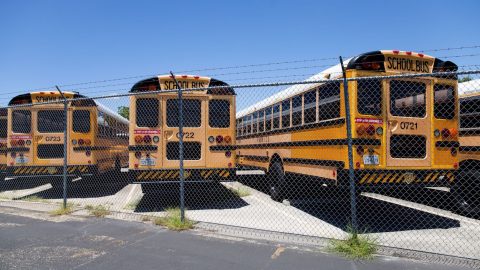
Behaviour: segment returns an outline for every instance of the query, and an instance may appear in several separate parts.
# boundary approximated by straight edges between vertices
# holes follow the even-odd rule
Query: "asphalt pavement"
[[[253,242],[240,239],[228,239],[207,237],[195,231],[181,232],[172,232],[151,224],[99,218],[84,218],[76,217],[50,218],[45,214],[15,213],[20,210],[7,210],[3,208],[0,214],[0,269],[116,269],[227,269],[231,270],[242,269],[401,269],[468,269],[453,266],[419,262],[401,258],[379,257],[366,261],[353,261],[334,254],[329,254],[319,250],[308,250],[300,247],[286,246],[271,242]]]

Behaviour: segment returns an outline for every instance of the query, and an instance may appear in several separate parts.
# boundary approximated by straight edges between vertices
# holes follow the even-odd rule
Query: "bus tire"
[[[286,181],[286,177],[281,163],[279,162],[274,162],[271,166],[268,173],[268,180],[270,188],[269,189],[271,199],[278,202],[282,202],[284,198],[284,192]]]
[[[459,172],[456,180],[454,184],[451,189],[451,191],[455,201],[455,208],[458,213],[465,215],[480,216],[480,172],[476,170],[464,170]]]

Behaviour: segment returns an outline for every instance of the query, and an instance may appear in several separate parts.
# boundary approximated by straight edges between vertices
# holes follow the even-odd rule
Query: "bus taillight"
[[[216,137],[216,142],[218,143],[222,143],[223,139],[223,136],[219,135]]]
[[[147,135],[143,137],[143,141],[146,143],[151,143],[152,139],[151,136]]]
[[[366,132],[366,130],[364,126],[363,125],[359,125],[361,126],[358,126],[356,132],[357,130],[357,135],[360,135],[361,136],[365,134]]]
[[[143,140],[142,136],[138,135],[136,136],[135,137],[135,143],[139,144],[139,142],[140,144]]]
[[[232,138],[229,136],[225,136],[224,139],[225,143],[230,144],[232,142]]]
[[[17,141],[17,145],[20,146],[24,146],[25,145],[25,141],[21,139]]]
[[[85,142],[83,139],[79,139],[78,142],[78,144],[82,146],[83,144],[84,146]]]
[[[10,144],[11,142],[11,146],[16,146],[17,144],[16,140],[11,140]]]
[[[445,139],[449,138],[451,135],[451,133],[449,129],[445,128],[441,131],[442,138],[443,137]]]
[[[366,129],[367,130],[365,130],[367,134],[371,136],[375,134],[375,127],[373,125],[369,125]]]
[[[89,145],[87,146],[91,145],[91,140],[89,139],[85,139],[84,141],[85,145]]]

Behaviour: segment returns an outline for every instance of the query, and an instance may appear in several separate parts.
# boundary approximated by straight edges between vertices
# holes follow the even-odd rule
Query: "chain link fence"
[[[6,206],[27,201],[30,205],[67,206],[79,212],[122,215],[141,214],[147,218],[164,216],[170,211],[182,211],[188,219],[205,224],[215,224],[317,238],[344,239],[351,233],[366,235],[378,245],[480,260],[480,176],[478,170],[480,159],[480,93],[480,72],[475,70],[372,77],[368,72],[351,74],[339,65],[303,81],[242,85],[230,85],[212,78],[189,76],[156,77],[139,82],[127,93],[108,96],[89,97],[59,89],[16,96],[0,112],[3,181],[0,187],[0,205]]]

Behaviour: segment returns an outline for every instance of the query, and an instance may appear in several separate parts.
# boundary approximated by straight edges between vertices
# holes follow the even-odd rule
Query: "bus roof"
[[[459,96],[465,96],[476,95],[480,93],[480,79],[474,79],[476,80],[472,80],[461,83],[459,83],[458,88],[458,92]]]
[[[453,62],[440,60],[431,56],[419,53],[393,50],[381,50],[364,53],[344,61],[344,66],[347,70],[349,69],[372,70],[381,72],[385,72],[385,56],[396,56],[399,58],[403,57],[406,59],[413,58],[424,59],[430,65],[428,72],[434,72],[452,70],[457,70],[457,66]],[[236,114],[236,118],[240,118],[259,110],[263,109],[278,103],[286,99],[297,95],[315,87],[325,84],[323,83],[316,83],[314,84],[299,84],[293,85],[271,96],[240,111]],[[340,63],[304,80],[307,81],[305,82],[333,79],[342,77],[342,69]],[[378,63],[378,65],[374,67],[371,66],[372,63]]]
[[[206,88],[208,87],[207,94],[224,95],[235,95],[234,91],[227,83],[213,78],[194,75],[175,75],[175,78],[183,89]],[[160,75],[158,76],[149,78],[138,82],[131,88],[130,93],[143,92],[153,91],[168,90],[172,90],[176,89],[176,86],[171,76],[172,75]],[[219,86],[223,88],[212,88],[216,86]]]
[[[81,99],[79,100],[73,100],[72,105],[75,106],[85,107],[86,106],[96,106],[100,112],[102,112],[106,114],[120,122],[128,125],[129,121],[120,115],[104,105],[77,92],[62,92],[66,97],[70,99]],[[59,97],[60,93],[57,91],[48,91],[44,92],[33,92],[16,96],[11,99],[8,105],[11,106],[22,104],[30,104],[34,103],[34,97],[47,98],[45,101],[48,101],[49,96],[54,97]],[[35,102],[44,102],[41,98],[40,100]],[[54,101],[55,100],[49,100]]]

